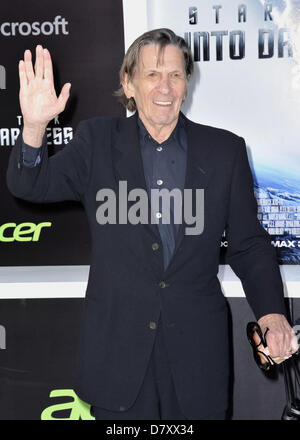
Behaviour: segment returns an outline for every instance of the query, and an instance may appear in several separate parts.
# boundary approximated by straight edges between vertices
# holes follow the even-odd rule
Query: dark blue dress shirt
[[[186,168],[187,146],[187,139],[184,119],[180,115],[177,125],[167,140],[160,144],[151,137],[141,120],[138,117],[139,138],[145,178],[149,198],[152,189],[156,189],[160,190],[164,188],[170,191],[176,188],[180,189],[183,198],[183,193]],[[180,225],[174,222],[174,209],[173,198],[170,196],[170,222],[163,224],[161,198],[158,212],[154,213],[163,245],[164,267],[166,270],[174,251],[176,238],[178,231]],[[23,142],[23,162],[25,166],[32,167],[36,166],[40,161],[40,148],[33,148]],[[181,210],[182,207],[176,207]]]
[[[184,120],[180,115],[177,125],[167,140],[160,144],[151,137],[140,119],[138,119],[141,153],[143,162],[145,178],[149,197],[151,188],[160,190],[164,188],[171,191],[177,187],[181,192],[183,201],[183,193],[186,168],[187,144],[187,138]],[[170,223],[163,223],[162,203],[160,203],[159,209],[156,215],[159,231],[163,245],[164,265],[164,269],[168,266],[174,250],[176,238],[180,224],[174,223],[174,209],[182,210],[182,205],[175,207],[171,196],[170,198]]]
[[[26,144],[22,141],[23,162],[24,165],[29,167],[33,167],[40,163],[40,155],[41,147],[38,148],[32,147]]]

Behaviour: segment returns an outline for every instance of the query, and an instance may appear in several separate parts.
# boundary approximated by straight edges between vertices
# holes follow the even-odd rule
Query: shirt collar
[[[137,121],[139,129],[140,137],[141,140],[146,141],[150,141],[154,143],[155,145],[159,145],[159,144],[149,133],[141,120],[138,115]],[[174,129],[170,135],[168,139],[161,143],[162,144],[167,144],[173,141],[178,141],[179,139],[179,127],[183,126],[184,122],[184,121],[182,116],[180,112],[179,117],[177,123]]]

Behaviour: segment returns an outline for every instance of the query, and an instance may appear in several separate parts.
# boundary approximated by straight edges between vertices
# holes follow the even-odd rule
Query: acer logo
[[[51,398],[60,397],[59,401],[61,402],[61,398],[65,397],[67,402],[54,404],[44,409],[41,414],[41,420],[96,420],[90,413],[90,405],[80,399],[72,389],[58,389],[56,390],[52,390],[49,397]],[[65,415],[66,410],[70,410],[68,416]],[[59,415],[60,411],[64,413],[64,415]]]
[[[0,242],[11,242],[15,241],[24,242],[33,241],[35,242],[39,240],[42,228],[49,227],[53,224],[50,222],[44,222],[37,224],[29,222],[25,222],[17,225],[16,223],[6,223],[0,226]]]

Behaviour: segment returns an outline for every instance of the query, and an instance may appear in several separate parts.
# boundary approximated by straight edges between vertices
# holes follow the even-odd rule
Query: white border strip
[[[147,0],[123,0],[123,12],[124,34],[124,38],[125,52],[134,40],[148,30],[147,25]]]
[[[84,298],[86,290],[89,272],[89,266],[35,266],[33,267],[0,267],[0,299],[31,299],[38,298],[42,299],[53,298]],[[221,265],[218,275],[222,288],[225,297],[245,297],[241,282],[236,276],[228,265]],[[289,298],[300,298],[300,267],[287,265],[280,268],[285,290],[285,296]]]

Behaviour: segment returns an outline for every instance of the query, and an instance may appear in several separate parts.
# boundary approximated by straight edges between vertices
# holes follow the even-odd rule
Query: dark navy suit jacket
[[[188,144],[185,189],[204,189],[204,229],[201,235],[184,235],[185,224],[180,225],[172,258],[168,267],[164,270],[162,245],[157,224],[98,224],[95,213],[99,205],[96,195],[100,188],[112,188],[117,195],[119,181],[126,179],[129,191],[135,188],[146,188],[138,136],[137,115],[128,118],[94,118],[80,123],[75,137],[63,150],[48,158],[46,143],[42,148],[41,163],[33,169],[22,165],[21,136],[17,141],[11,153],[7,175],[7,183],[11,193],[17,197],[39,203],[73,200],[81,201],[85,207],[92,237],[92,258],[85,302],[85,308],[78,357],[78,369],[75,390],[82,399],[93,405],[116,411],[127,409],[133,404],[143,380],[155,337],[155,324],[161,315],[167,349],[179,402],[183,413],[189,418],[200,418],[223,410],[227,407],[229,366],[227,306],[217,278],[221,236],[226,228],[229,244],[227,260],[241,280],[249,303],[257,319],[268,313],[286,313],[283,296],[283,288],[275,253],[268,236],[257,219],[257,207],[253,192],[253,183],[244,140],[230,132],[194,123],[186,118]]]

